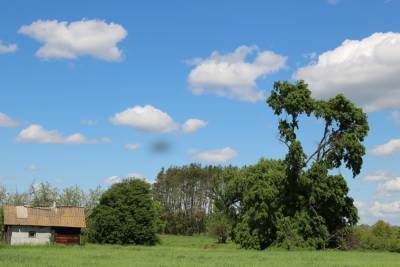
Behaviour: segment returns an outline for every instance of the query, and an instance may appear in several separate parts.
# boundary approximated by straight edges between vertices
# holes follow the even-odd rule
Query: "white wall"
[[[11,245],[16,245],[29,244],[36,245],[43,244],[47,244],[51,241],[50,240],[52,234],[52,231],[50,227],[44,227],[22,226],[11,226]],[[36,233],[35,237],[29,237],[29,232],[32,231],[36,232]]]

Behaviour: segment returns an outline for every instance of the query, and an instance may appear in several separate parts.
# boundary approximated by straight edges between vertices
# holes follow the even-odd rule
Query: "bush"
[[[207,230],[208,234],[212,236],[217,238],[217,242],[220,243],[226,243],[226,242],[231,231],[231,224],[229,219],[226,215],[221,212],[214,212],[209,218],[207,222]]]
[[[99,205],[95,207],[89,218],[88,229],[88,241],[96,243],[123,244],[136,244],[153,245],[159,242],[156,235],[157,221],[157,213],[155,205],[150,195],[150,185],[142,180],[136,179],[132,179],[115,184],[105,192],[101,196]]]
[[[355,249],[376,250],[396,252],[400,252],[400,232],[399,227],[393,226],[381,220],[371,226],[366,225],[356,226],[350,236],[346,239],[347,249]]]

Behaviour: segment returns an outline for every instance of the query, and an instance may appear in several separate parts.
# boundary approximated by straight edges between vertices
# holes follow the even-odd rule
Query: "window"
[[[31,238],[35,238],[36,236],[36,232],[34,231],[29,231],[28,235],[30,239]]]

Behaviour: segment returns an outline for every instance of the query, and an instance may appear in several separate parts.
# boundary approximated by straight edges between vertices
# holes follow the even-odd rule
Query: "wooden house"
[[[63,244],[80,244],[82,229],[86,228],[84,208],[74,207],[55,207],[47,208],[23,206],[3,206],[4,233],[6,242],[12,245],[25,244],[46,244],[53,242]]]

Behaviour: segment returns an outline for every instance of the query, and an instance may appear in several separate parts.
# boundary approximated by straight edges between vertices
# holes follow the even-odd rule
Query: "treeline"
[[[161,229],[164,233],[171,234],[178,234],[189,235],[203,233],[206,231],[207,216],[213,212],[214,206],[214,199],[213,195],[214,183],[213,178],[222,171],[222,167],[208,166],[203,167],[198,164],[191,164],[191,165],[179,167],[171,167],[166,170],[162,169],[158,175],[156,181],[153,186],[153,197],[160,205],[160,209],[161,219],[164,224]]]
[[[346,244],[348,249],[376,250],[396,252],[400,252],[400,226],[393,226],[381,220],[371,226],[367,225],[362,225],[354,227],[352,234],[348,236]]]
[[[59,206],[72,206],[85,207],[88,211],[92,209],[97,205],[104,190],[99,186],[93,189],[84,190],[77,185],[64,188],[65,189],[60,190],[48,182],[43,182],[38,184],[32,184],[26,192],[11,191],[7,191],[4,185],[0,185],[0,206],[5,205],[12,205],[16,206],[21,205],[29,205],[35,207],[51,207],[54,202]]]
[[[158,202],[160,206],[161,219],[164,224],[163,232],[170,234],[184,234],[203,233],[207,231],[217,236],[220,241],[224,241],[229,237],[243,247],[263,249],[273,244],[287,248],[294,247],[313,247],[320,248],[341,246],[348,228],[357,222],[357,211],[353,204],[353,200],[347,196],[348,189],[343,176],[331,176],[323,173],[314,174],[310,173],[304,180],[304,187],[301,192],[296,192],[297,197],[312,202],[303,208],[297,207],[299,212],[293,218],[287,215],[291,208],[290,193],[286,190],[291,190],[286,174],[287,167],[285,161],[261,159],[257,164],[241,168],[192,165],[180,167],[172,167],[160,172],[153,187],[154,200]]]

